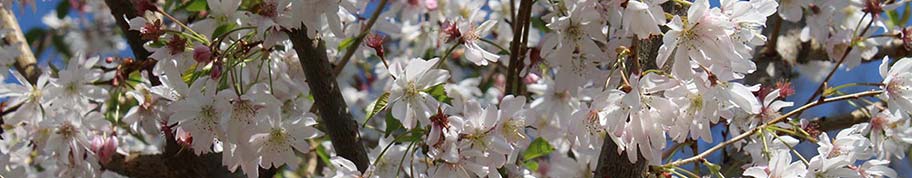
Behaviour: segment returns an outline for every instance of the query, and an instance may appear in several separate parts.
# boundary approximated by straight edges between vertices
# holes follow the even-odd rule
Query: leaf
[[[322,162],[326,165],[332,165],[329,155],[326,151],[322,144],[318,144],[316,151],[316,153],[320,158]]]
[[[533,27],[538,29],[545,33],[548,33],[552,31],[549,27],[547,27],[545,22],[540,18],[532,18],[531,17],[530,22]]]
[[[712,175],[720,177],[726,177],[721,173],[721,169],[722,169],[720,165],[714,164],[708,161],[703,161],[704,164],[709,170]]]
[[[896,25],[901,24],[902,24],[900,17],[898,17],[899,13],[895,10],[890,10],[892,11],[887,11],[886,14],[889,20],[887,22],[886,20],[886,25],[890,28],[891,28]]]
[[[398,120],[393,117],[391,113],[388,112],[386,117],[385,119],[386,123],[386,127],[384,132],[384,137],[388,137],[391,133],[399,129],[403,128],[402,123]]]
[[[529,161],[524,161],[523,165],[527,168],[533,172],[537,172],[539,167],[539,165],[537,161],[527,160]]]
[[[190,12],[198,12],[202,11],[207,10],[207,1],[205,0],[193,0],[186,5],[185,9]]]
[[[379,97],[379,98],[369,105],[368,106],[367,108],[373,108],[369,110],[368,111],[365,118],[365,124],[377,114],[387,107],[390,94],[391,93],[387,92],[383,94]]]
[[[346,49],[352,45],[354,41],[354,38],[349,37],[351,38],[347,38],[340,42],[340,43],[337,48],[338,51],[343,51],[343,49]]]
[[[405,143],[421,141],[422,138],[425,134],[425,130],[424,130],[420,128],[415,128],[401,136],[396,138],[395,142],[400,142]]]
[[[529,145],[528,149],[524,152],[523,159],[527,161],[533,159],[549,154],[554,151],[554,148],[546,141],[542,138],[538,137]]]
[[[445,89],[444,84],[440,84],[426,90],[425,92],[426,92],[432,96],[438,101],[443,102],[448,104],[452,104],[451,102],[452,98],[448,97]]]
[[[238,26],[234,23],[230,23],[219,26],[215,29],[210,38],[214,39],[218,37],[221,37],[223,34],[235,29]]]
[[[56,14],[58,19],[59,17],[61,19],[65,17],[69,14],[69,11],[71,6],[69,1],[62,1],[57,5],[56,10]]]

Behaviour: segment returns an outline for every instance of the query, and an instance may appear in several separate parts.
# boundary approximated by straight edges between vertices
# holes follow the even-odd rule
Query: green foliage
[[[539,137],[534,140],[529,146],[527,150],[525,151],[523,155],[523,159],[527,161],[530,160],[543,156],[547,155],[554,151],[555,149],[546,141],[543,138]]]
[[[365,108],[367,109],[367,112],[364,125],[366,125],[375,115],[383,110],[387,107],[390,94],[391,93],[387,92],[383,94],[380,97],[372,103],[368,105],[369,106]],[[362,127],[364,127],[363,124]]]
[[[424,91],[426,92],[436,99],[437,101],[449,104],[452,104],[451,101],[453,99],[448,97],[443,83],[438,85],[434,86]]]

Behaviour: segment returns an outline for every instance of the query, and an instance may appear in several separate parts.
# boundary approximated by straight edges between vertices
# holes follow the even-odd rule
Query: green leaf
[[[367,109],[371,110],[367,110],[367,114],[366,115],[364,124],[367,124],[375,115],[383,110],[387,107],[390,94],[391,93],[387,92],[383,94],[380,97],[372,103],[368,105]]]
[[[548,33],[552,31],[551,29],[547,27],[545,22],[540,18],[531,18],[530,20],[531,24],[533,27],[538,29],[545,33]]]
[[[330,157],[328,153],[326,151],[322,144],[318,144],[316,151],[316,153],[321,160],[325,165],[332,165],[332,163],[330,161]]]
[[[390,134],[399,129],[403,128],[402,123],[397,119],[393,117],[391,113],[388,112],[386,118],[385,117],[386,125],[384,137],[388,137]]]
[[[903,14],[900,19],[900,22],[902,22],[896,25],[901,26],[905,26],[907,23],[909,19],[910,15],[910,10],[912,10],[912,7],[909,6],[912,5],[912,2],[906,2],[904,5]]]
[[[227,23],[216,28],[210,38],[214,39],[221,36],[221,35],[235,29],[238,26],[234,23]]]
[[[193,0],[186,5],[185,9],[190,12],[198,12],[203,11],[207,9],[207,1],[205,0]]]
[[[352,45],[354,41],[354,38],[349,37],[340,42],[340,43],[337,48],[338,51],[344,51],[342,50],[346,49]]]
[[[554,151],[554,148],[546,141],[543,138],[539,137],[540,138],[536,138],[529,146],[528,149],[524,152],[523,159],[527,161],[533,159],[549,154]]]
[[[415,128],[411,130],[408,132],[404,134],[407,134],[396,138],[395,142],[400,142],[405,143],[421,141],[422,138],[425,134],[425,130],[424,130],[420,128]]]
[[[445,89],[444,84],[440,84],[426,90],[425,92],[426,92],[432,96],[438,101],[443,102],[448,104],[452,104],[451,101],[453,99],[448,97]]]
[[[890,28],[891,28],[896,25],[901,24],[902,24],[901,19],[899,16],[898,12],[894,10],[890,10],[892,11],[887,11],[886,14],[889,20],[887,21],[886,25]]]
[[[59,17],[61,19],[65,17],[69,14],[69,11],[71,6],[69,2],[70,1],[62,1],[57,5],[56,10],[56,14],[58,19]]]
[[[524,161],[524,163],[523,165],[533,172],[537,172],[539,167],[539,165],[537,161],[529,160],[528,161]]]
[[[714,164],[708,161],[703,161],[704,164],[709,170],[712,175],[720,177],[726,177],[721,173],[721,169],[722,169],[720,165]]]

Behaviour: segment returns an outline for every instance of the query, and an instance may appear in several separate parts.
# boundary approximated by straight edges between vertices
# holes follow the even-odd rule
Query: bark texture
[[[305,29],[297,29],[288,31],[288,35],[297,53],[305,74],[310,89],[315,101],[315,105],[323,125],[327,128],[326,131],[331,139],[334,150],[341,156],[355,163],[359,170],[363,172],[368,168],[369,161],[365,149],[360,141],[360,137],[357,124],[353,119],[346,104],[333,74],[331,63],[329,61],[326,52],[326,48],[321,39],[308,37]]]

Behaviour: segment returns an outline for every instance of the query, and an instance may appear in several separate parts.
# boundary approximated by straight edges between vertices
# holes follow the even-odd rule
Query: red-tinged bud
[[[535,73],[529,73],[523,78],[523,82],[526,84],[534,84],[538,82],[541,78],[540,76],[539,76]]]
[[[201,64],[208,64],[210,61],[211,63],[212,53],[209,47],[204,45],[198,44],[194,46],[193,56],[194,60]]]
[[[541,49],[537,47],[533,48],[530,48],[529,57],[530,61],[529,65],[531,66],[535,66],[542,61],[541,53]]]
[[[115,58],[113,57],[106,57],[105,60],[105,62],[109,64],[112,63],[113,63],[113,62]]]
[[[440,147],[443,143],[445,139],[441,139],[445,137],[443,134],[444,134],[443,130],[447,130],[451,127],[450,126],[448,122],[448,118],[449,116],[443,113],[441,107],[438,106],[437,110],[437,114],[433,115],[429,119],[432,123],[432,127],[440,128],[441,132],[440,131],[440,136],[437,142],[432,144],[433,147]]]
[[[795,93],[795,91],[791,86],[790,82],[785,81],[784,81],[777,82],[776,87],[778,89],[779,89],[780,94],[779,96],[780,98],[784,98],[789,96]]]
[[[380,35],[372,34],[371,34],[367,36],[366,40],[366,46],[373,48],[378,56],[385,56],[384,51],[383,45],[384,41],[384,37]]]
[[[443,31],[447,38],[446,42],[449,42],[454,41],[461,38],[463,36],[462,35],[455,22],[444,22],[443,25]]]
[[[191,134],[185,130],[179,129],[177,133],[176,140],[176,142],[184,147],[191,147],[193,140],[193,138]]]
[[[144,11],[157,11],[157,6],[149,0],[131,0],[133,1],[133,5],[136,12],[136,15],[141,16],[146,12]]]
[[[101,164],[105,164],[109,163],[112,159],[113,155],[116,154],[116,149],[118,144],[118,140],[116,136],[111,136],[106,138],[103,136],[96,136],[92,141],[90,146],[92,151],[94,152]]]
[[[153,22],[149,23],[146,23],[140,30],[141,38],[144,40],[155,40],[159,38],[160,36],[164,35],[165,31],[163,29],[163,22],[159,19],[158,19]]]
[[[902,32],[900,35],[901,38],[903,43],[904,48],[908,51],[912,51],[912,27],[910,27],[902,30]]]
[[[210,77],[213,79],[219,79],[222,73],[223,63],[221,60],[215,60],[212,66],[210,73]]]
[[[262,16],[272,18],[279,16],[277,10],[276,12],[277,4],[276,0],[265,0],[259,4],[254,7],[254,12],[259,15]]]
[[[173,36],[170,41],[166,43],[167,47],[171,50],[171,55],[175,55],[184,52],[187,44],[187,41],[179,36]]]
[[[883,7],[880,2],[880,0],[864,0],[864,5],[863,12],[865,12],[869,13],[874,16],[878,16],[884,11]]]

